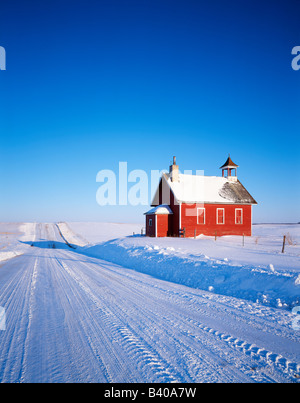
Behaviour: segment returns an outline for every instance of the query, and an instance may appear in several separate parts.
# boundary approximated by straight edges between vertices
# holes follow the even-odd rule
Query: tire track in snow
[[[106,382],[114,382],[113,377],[108,367],[101,356],[101,352],[95,342],[95,335],[101,339],[101,343],[108,349],[110,343],[102,329],[95,324],[95,318],[92,318],[91,314],[89,311],[89,307],[82,295],[78,292],[79,290],[84,291],[84,296],[86,296],[86,290],[82,287],[78,288],[79,283],[73,273],[63,261],[56,257],[55,260],[57,265],[62,269],[59,276],[58,281],[64,280],[65,284],[68,288],[69,293],[64,296],[66,300],[62,307],[66,308],[65,304],[69,302],[68,310],[70,309],[75,309],[78,304],[84,309],[86,318],[85,325],[81,324],[81,343],[87,342],[94,356],[100,367]],[[74,310],[73,314],[69,314],[70,317],[76,317],[77,312]],[[76,286],[72,286],[70,282],[70,278],[75,282]],[[70,304],[69,299],[72,295],[72,300]],[[68,276],[63,275],[64,271]],[[83,345],[78,347],[80,348],[84,346]],[[72,293],[70,296],[70,290]]]
[[[145,303],[140,303],[137,308],[140,316],[147,318],[147,327],[151,326],[149,323],[150,318],[154,326],[158,317],[162,317],[161,327],[171,344],[176,344],[177,349],[181,348],[183,355],[189,354],[190,359],[195,365],[195,371],[187,378],[187,373],[180,375],[176,370],[174,373],[174,367],[170,370],[170,364],[165,361],[160,360],[163,364],[162,368],[167,372],[163,375],[167,380],[171,370],[176,380],[192,382],[202,380],[206,377],[208,371],[212,377],[211,367],[217,372],[219,371],[219,376],[225,377],[229,380],[238,379],[245,382],[250,380],[243,374],[236,375],[236,368],[228,366],[225,368],[218,364],[221,360],[209,345],[209,350],[202,342],[200,350],[200,343],[193,350],[191,346],[191,338],[187,338],[187,343],[183,343],[184,333],[180,328],[180,333],[178,336],[178,331],[173,329],[178,328],[178,323],[182,321],[186,325],[186,318],[182,318],[170,311],[170,305],[166,306],[167,317],[162,310],[161,299],[157,305],[157,312],[152,312],[154,306],[155,294],[150,294],[151,301],[148,301],[149,293],[139,289],[138,298]],[[135,324],[131,323],[129,331],[129,324],[132,320],[130,306],[134,306],[134,299],[130,298],[138,289],[134,289],[132,282],[127,287],[127,294],[131,284],[131,291],[128,295],[129,302],[129,306],[124,307],[124,310],[120,309],[120,304],[114,304],[114,316],[121,317],[126,324],[126,328],[115,329],[118,333],[116,336],[118,341],[126,350],[133,349],[133,346],[140,347],[140,335],[138,338],[133,331],[132,325],[136,329],[140,328],[137,320]],[[101,269],[101,264],[95,267],[94,262],[89,264],[81,263],[89,270],[99,274],[99,269]],[[103,269],[100,276],[108,280],[107,281],[111,280],[111,275],[116,276],[116,273],[109,271],[109,276]],[[199,326],[191,330],[192,332],[199,335]],[[151,310],[145,308],[147,301],[151,305]],[[120,288],[120,297],[122,293],[122,284],[118,284]],[[156,359],[152,357],[152,361],[156,366],[157,362]],[[143,344],[147,343],[146,342],[144,333]],[[197,376],[195,372],[199,374],[199,370],[201,374]],[[173,304],[171,309],[175,310]],[[173,357],[169,354],[168,358]],[[169,347],[165,345],[164,349]],[[152,354],[148,352],[149,357]],[[151,362],[151,358],[149,358],[149,363]],[[82,271],[80,275],[82,278]]]
[[[2,377],[1,382],[19,382],[19,376],[22,370],[24,355],[24,349],[29,321],[29,312],[30,288],[27,284],[31,284],[33,267],[30,265],[26,265],[28,258],[23,261],[17,260],[23,263],[16,265],[16,260],[8,263],[8,268],[12,267],[16,272],[8,284],[2,297],[4,297],[7,322],[6,330],[1,341],[2,368],[0,365],[0,373]]]
[[[143,309],[142,299],[146,296],[140,292],[139,297],[139,304],[137,307],[136,302],[130,298],[131,290],[126,283],[120,283],[120,277],[114,270],[106,269],[101,271],[101,278],[108,282],[114,289],[114,291],[119,290],[117,299],[110,296],[109,306],[113,307],[113,311],[106,308],[107,314],[105,319],[109,328],[113,329],[113,338],[125,351],[134,356],[134,361],[138,362],[139,368],[149,373],[149,376],[144,376],[145,380],[156,375],[155,382],[171,382],[186,381],[174,366],[155,349],[151,339],[148,343],[145,338],[145,332],[142,337],[135,329],[139,329],[139,322],[134,320],[134,324],[130,324],[133,320],[133,316],[138,313],[143,315],[148,319],[152,318],[154,325],[157,320],[157,315]],[[77,266],[77,271],[80,276],[82,281],[84,280],[88,285],[92,278],[84,273],[88,271],[99,276],[99,269],[103,266],[98,264],[94,262],[81,262],[80,271]],[[126,305],[126,309],[120,301],[121,295],[124,290],[126,294],[126,301],[130,301],[130,306]],[[107,304],[107,294],[104,300],[100,301],[99,296],[102,290],[97,295],[96,304]],[[96,284],[93,283],[94,297],[96,290]],[[87,269],[82,271],[83,266]],[[122,305],[124,309],[120,309]],[[189,377],[188,381],[192,381]]]
[[[80,272],[79,272],[81,279],[85,279],[87,284],[91,279],[91,274],[99,275],[99,270],[101,270],[101,277],[109,286],[114,287],[114,291],[119,290],[117,298],[110,296],[109,304],[114,309],[107,312],[106,318],[109,328],[113,329],[113,340],[122,346],[123,350],[127,352],[130,357],[130,359],[138,363],[138,372],[149,373],[143,379],[152,379],[154,374],[159,377],[154,379],[155,382],[193,382],[193,379],[181,374],[178,368],[169,362],[172,357],[167,350],[163,358],[160,351],[153,351],[154,344],[151,338],[147,342],[145,332],[142,336],[134,329],[140,329],[141,323],[138,322],[140,317],[147,318],[147,326],[154,329],[158,318],[157,313],[151,311],[144,308],[143,300],[147,301],[148,296],[140,291],[136,296],[137,289],[130,288],[131,283],[121,282],[118,273],[103,266],[103,262],[95,264],[94,260],[91,262],[81,262]],[[97,292],[97,283],[93,282],[93,290]],[[122,293],[126,292],[126,302],[122,298]],[[89,276],[84,275],[82,268],[85,267],[85,273],[89,273]],[[168,348],[169,342],[163,349],[164,352]],[[159,306],[160,315],[164,315],[161,312],[161,305]],[[99,288],[98,298],[101,293],[101,288]],[[171,333],[170,340],[175,336]],[[140,303],[137,305],[137,297]],[[107,305],[107,294],[105,298]],[[135,296],[135,300],[130,297]],[[110,320],[114,317],[114,321]],[[138,318],[134,319],[135,315]]]
[[[220,331],[207,326],[202,323],[194,321],[194,325],[205,332],[218,337],[221,340],[226,342],[228,346],[237,350],[241,351],[246,355],[260,361],[260,363],[264,362],[266,366],[269,366],[271,370],[276,369],[280,378],[283,372],[289,375],[292,381],[295,381],[300,378],[300,365],[286,358],[281,355],[257,346],[253,343],[250,343],[241,339]],[[181,315],[181,323],[193,322],[184,315]],[[256,376],[252,367],[248,367],[252,372],[250,372],[251,377],[255,379]],[[178,324],[178,317],[174,317],[174,323],[171,322],[169,328],[170,328],[177,322]],[[226,314],[231,313],[232,309],[227,307],[226,308]],[[207,315],[204,307],[201,312]],[[165,322],[166,321],[171,318],[164,317]],[[214,303],[214,310],[216,306],[221,304],[215,304]],[[259,329],[263,325],[259,323]],[[265,380],[269,380],[268,374]],[[180,310],[176,313],[180,315]],[[191,348],[187,344],[186,348]],[[224,306],[222,306],[223,310],[224,312]],[[273,322],[271,326],[274,326]],[[272,328],[270,332],[274,329]],[[179,296],[179,292],[177,296]]]
[[[264,382],[278,380],[282,382],[286,381],[286,377],[284,374],[288,375],[291,381],[296,382],[300,379],[300,364],[296,363],[280,354],[275,353],[264,348],[257,347],[257,345],[223,332],[219,331],[200,322],[186,317],[185,315],[181,315],[179,310],[178,314],[182,317],[181,324],[185,323],[185,327],[182,329],[183,333],[192,332],[194,329],[188,330],[187,323],[191,323],[196,328],[200,329],[204,332],[225,343],[232,349],[241,352],[246,356],[250,356],[254,362],[252,366],[248,363],[243,363],[244,371],[248,366],[248,375],[256,381]],[[267,372],[263,375],[262,370],[258,375],[255,371],[259,369],[255,364],[259,364],[260,368]],[[201,342],[204,342],[196,333],[193,337]],[[211,348],[217,346],[215,341],[211,343]],[[273,378],[267,373],[276,371],[278,373],[272,374]],[[183,343],[183,338],[177,341]],[[190,344],[185,347],[190,348]],[[237,362],[236,365],[238,369]]]
[[[136,362],[138,367],[144,372],[148,372],[157,382],[175,382],[179,380],[174,377],[168,369],[170,364],[166,363],[158,353],[149,345],[145,344],[145,342],[127,323],[116,316],[116,312],[114,312],[106,305],[104,305],[91,289],[82,280],[83,273],[81,271],[81,278],[78,277],[73,270],[69,268],[63,260],[58,262],[76,282],[79,286],[96,306],[101,310],[101,319],[106,323],[107,329],[111,330],[113,336],[110,342],[113,341],[121,345],[123,349],[130,356],[128,357],[132,362]],[[176,373],[175,367],[171,372]]]
[[[279,354],[275,354],[262,348],[260,348],[253,344],[214,329],[198,321],[193,321],[184,314],[180,314],[180,308],[175,314],[168,310],[168,314],[166,317],[162,311],[160,314],[164,323],[168,323],[168,326],[164,326],[164,330],[179,348],[180,346],[184,346],[185,352],[190,351],[194,359],[200,355],[202,361],[206,361],[211,365],[219,359],[213,351],[217,345],[220,345],[220,341],[225,343],[232,351],[233,347],[236,352],[242,352],[246,359],[239,355],[239,364],[236,363],[236,367],[230,366],[228,375],[230,377],[232,372],[238,369],[245,374],[240,374],[241,378],[246,375],[255,381],[264,381],[264,382],[280,380],[286,380],[286,376],[283,376],[283,372],[288,374],[291,380],[295,381],[298,375],[299,369],[299,365],[285,358]],[[183,335],[187,333],[187,323],[194,326],[189,331],[189,339],[194,332],[193,337],[203,343],[203,338],[201,339],[199,334],[199,330],[210,335],[210,338],[205,338],[206,346],[209,350],[204,354],[204,345],[201,346],[201,355],[197,349],[192,349],[190,342],[184,343]],[[179,323],[185,324],[179,329],[182,333],[180,339],[175,337],[175,333],[168,331]],[[138,346],[138,341],[133,334],[125,330],[122,334],[129,340],[133,340]],[[81,263],[91,270],[97,273],[97,268],[92,268],[92,263],[95,267],[95,260],[90,263]],[[142,297],[146,300],[149,293],[139,289],[138,291]],[[152,310],[155,299],[155,294],[151,294]],[[274,369],[278,372],[270,377],[268,373]],[[101,275],[109,279],[109,277],[105,271],[101,271]],[[259,374],[257,366],[253,361],[259,361],[260,370]],[[223,362],[220,365],[224,367],[222,371],[226,372],[225,367],[229,366]],[[142,311],[145,302],[139,306],[139,310]],[[145,315],[149,317],[149,310],[144,310]],[[211,336],[217,336],[209,343]],[[98,272],[101,267],[100,260],[98,266]],[[117,273],[113,272],[112,275],[117,277]],[[124,320],[127,312],[123,311],[124,318]],[[249,363],[249,355],[253,359]],[[79,272],[82,279],[83,273]],[[132,287],[132,293],[136,290]],[[113,314],[116,315],[116,307]],[[195,333],[195,329],[198,329],[198,333]],[[264,355],[266,359],[264,363],[263,360]],[[126,325],[128,330],[128,320]],[[201,309],[205,310],[206,306]],[[133,286],[133,282],[129,285]],[[122,336],[120,340],[122,344]],[[218,342],[215,341],[218,337]]]
[[[34,297],[36,286],[38,271],[38,262],[39,262],[38,258],[36,258],[33,269],[31,281],[30,286],[28,314],[28,323],[26,331],[26,334],[24,342],[24,349],[23,351],[20,371],[19,377],[21,383],[24,381],[24,374],[26,373],[27,367],[27,357],[29,348],[29,344],[31,328],[33,313],[34,301]]]
[[[203,329],[207,332],[212,333],[220,339],[224,341],[231,347],[237,350],[242,351],[244,355],[249,355],[260,363],[263,362],[267,365],[272,367],[280,373],[284,372],[290,376],[292,381],[297,381],[300,377],[300,364],[295,363],[279,354],[274,353],[263,348],[258,347],[256,344],[249,343],[241,339],[231,336],[227,334],[221,333],[213,329],[204,326]]]
[[[251,366],[249,360],[236,365],[239,370],[243,364],[243,371],[247,370],[250,377],[257,381],[262,382],[275,381],[284,382],[287,380],[285,374],[287,374],[292,382],[298,382],[300,377],[300,365],[284,357],[280,354],[273,353],[264,348],[260,348],[256,344],[250,343],[240,338],[235,337],[227,333],[221,332],[205,325],[203,323],[190,319],[187,320],[198,328],[218,340],[227,344],[230,348],[243,353],[246,357],[250,356],[253,363]],[[198,335],[194,335],[195,339],[201,342],[203,341]],[[210,340],[212,347],[218,345]],[[183,342],[182,337],[179,343]]]

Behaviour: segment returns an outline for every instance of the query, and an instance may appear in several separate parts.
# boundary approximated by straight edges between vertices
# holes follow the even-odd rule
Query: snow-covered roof
[[[174,214],[168,205],[159,205],[157,206],[145,213],[144,213],[145,215],[160,214]]]
[[[169,174],[163,174],[162,179],[162,187],[169,188],[171,189],[177,202],[191,203],[227,203],[256,204],[256,202],[236,177],[227,177],[207,176],[197,175],[179,174],[179,180],[172,182]],[[159,204],[159,186],[151,204],[154,206]],[[168,204],[168,191],[162,190],[163,197],[162,202]]]

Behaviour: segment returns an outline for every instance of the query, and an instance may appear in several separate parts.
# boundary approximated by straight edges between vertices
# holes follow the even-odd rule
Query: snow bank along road
[[[264,306],[228,296],[222,296],[157,279],[130,269],[76,252],[65,244],[54,224],[37,224],[33,247],[28,247],[23,255],[1,262],[0,269],[0,305],[6,309],[6,330],[0,330],[0,381],[5,382],[300,382],[300,345],[299,331],[294,330],[292,324],[294,316],[289,312]]]

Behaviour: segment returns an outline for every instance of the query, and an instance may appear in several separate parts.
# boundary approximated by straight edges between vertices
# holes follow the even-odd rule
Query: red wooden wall
[[[172,215],[164,214],[160,214],[156,215],[152,214],[146,216],[146,235],[148,236],[155,237],[155,233],[158,237],[165,237],[169,235],[169,228],[172,224],[172,223],[171,219]],[[149,225],[149,220],[151,220],[152,218],[152,226]],[[157,225],[157,230],[156,228]]]
[[[170,215],[157,215],[157,236],[179,236],[179,229],[186,228],[185,237],[193,237],[196,229],[196,235],[220,236],[227,235],[240,235],[251,236],[252,232],[252,205],[230,204],[187,204],[183,203],[180,207],[176,202],[170,189],[170,207],[173,213]],[[146,218],[146,234],[149,236],[155,236],[155,215],[148,215]],[[197,219],[197,208],[205,208],[205,223],[199,223]],[[217,209],[224,209],[224,223],[217,223]],[[242,209],[242,223],[236,223],[236,209]],[[159,203],[162,204],[162,182],[160,182],[159,189]],[[152,219],[152,227],[149,226],[149,219]],[[181,224],[180,222],[181,215]]]
[[[251,205],[242,205],[234,204],[236,205],[212,204],[195,204],[191,205],[187,204],[182,204],[181,209],[181,228],[186,228],[186,237],[190,237],[194,236],[194,232],[196,228],[196,236],[201,234],[213,236],[234,235],[240,235],[251,236],[251,225],[252,221],[251,214]],[[197,224],[197,209],[202,207],[205,207],[205,224]],[[224,209],[224,224],[217,224],[217,209]],[[235,219],[235,209],[242,209],[242,224],[236,224]]]
[[[157,217],[157,237],[164,237],[168,236],[169,226],[168,220],[169,216],[170,215],[164,214],[158,214]]]

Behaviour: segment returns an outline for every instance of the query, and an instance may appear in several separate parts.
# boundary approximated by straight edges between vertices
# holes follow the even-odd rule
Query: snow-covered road
[[[22,255],[0,263],[0,305],[6,309],[6,330],[0,330],[0,381],[5,382],[298,382],[300,375],[300,354],[299,331],[295,331],[292,326],[293,316],[290,312],[271,308],[228,296],[222,296],[157,279],[130,269],[79,253],[66,245],[54,224],[38,224],[33,245]]]

